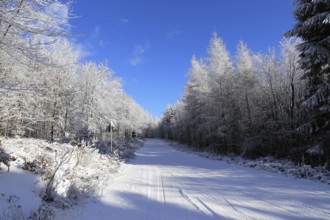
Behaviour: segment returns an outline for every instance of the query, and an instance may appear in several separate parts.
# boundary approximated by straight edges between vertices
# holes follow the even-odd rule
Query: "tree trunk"
[[[55,131],[54,133],[55,127],[56,116],[56,112],[57,102],[55,98],[53,113],[52,114],[51,128],[50,131],[50,140],[53,141],[54,141],[54,135]]]
[[[291,101],[290,112],[291,116],[290,114],[291,120],[291,128],[294,129],[294,113],[295,97],[295,91],[294,84],[295,83],[291,82]]]
[[[252,131],[252,123],[251,110],[249,102],[249,99],[247,91],[245,91],[245,99],[246,105],[248,116],[248,121],[249,119],[248,123],[249,129],[248,133],[250,133],[251,135]]]

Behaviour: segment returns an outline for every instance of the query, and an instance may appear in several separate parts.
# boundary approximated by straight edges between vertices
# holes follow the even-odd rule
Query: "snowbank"
[[[237,164],[243,166],[254,168],[260,168],[270,172],[281,173],[288,176],[292,176],[297,178],[301,178],[313,180],[318,182],[325,183],[330,185],[330,172],[324,167],[315,167],[313,168],[309,165],[305,165],[299,166],[295,165],[292,161],[286,160],[279,160],[272,157],[267,157],[261,158],[254,160],[250,160],[237,156],[228,156],[213,154],[209,152],[199,152],[192,149],[184,145],[172,142],[171,145],[176,148],[182,151],[188,151],[193,152],[199,156],[215,160],[222,160],[232,164]]]

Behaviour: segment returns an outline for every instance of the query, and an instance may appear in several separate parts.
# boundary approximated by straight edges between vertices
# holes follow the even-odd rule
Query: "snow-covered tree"
[[[280,55],[275,49],[271,49],[265,54],[254,54],[243,42],[239,43],[234,61],[233,62],[222,40],[215,33],[210,42],[207,56],[199,59],[193,56],[187,82],[184,91],[183,98],[174,105],[167,108],[160,123],[163,133],[163,137],[183,142],[200,149],[206,149],[221,153],[231,153],[242,154],[248,157],[254,157],[271,155],[281,157],[288,157],[293,155],[299,138],[295,136],[292,127],[304,119],[302,115],[303,111],[300,104],[302,92],[305,88],[305,82],[301,81],[302,71],[298,62],[298,53],[294,46],[300,41],[294,38],[283,39],[280,45]]]
[[[305,82],[302,78],[303,72],[299,64],[299,52],[296,48],[300,41],[299,39],[293,38],[285,38],[280,42],[281,56],[282,62],[280,63],[282,76],[278,79],[281,80],[280,87],[280,93],[279,100],[284,109],[286,115],[288,116],[283,119],[288,121],[292,129],[296,128],[296,124],[300,117],[301,112],[301,100],[303,99],[303,95],[305,87],[306,87]]]
[[[201,146],[204,142],[205,136],[205,132],[207,132],[207,112],[208,114],[207,104],[209,100],[211,90],[210,89],[210,75],[208,71],[208,67],[203,60],[197,60],[195,56],[191,59],[191,68],[189,72],[189,78],[185,88],[184,95],[184,107],[187,114],[185,115],[189,128],[191,134],[189,140],[190,144],[196,146]]]
[[[254,123],[256,116],[256,93],[258,81],[257,76],[257,72],[254,59],[253,54],[249,49],[245,43],[240,42],[237,48],[235,74],[236,72],[236,83],[239,88],[236,88],[236,91],[239,91],[237,95],[237,99],[241,107],[242,121],[242,125],[247,134],[253,135],[253,129]]]
[[[162,125],[161,129],[162,135],[165,139],[173,139],[173,133],[172,128],[174,123],[173,119],[174,115],[174,111],[175,111],[173,107],[169,105],[168,105],[166,109],[162,118]]]
[[[239,121],[241,118],[241,113],[238,107],[237,96],[237,88],[235,84],[237,85],[237,81],[234,70],[234,66],[229,54],[223,41],[215,33],[210,41],[210,45],[208,51],[208,64],[210,77],[212,82],[210,86],[211,92],[209,110],[210,114],[209,117],[211,128],[213,135],[214,150],[220,152],[232,152],[234,147],[236,148],[240,141],[240,129]]]
[[[59,37],[67,35],[69,15],[69,11],[70,1],[65,2],[56,0],[4,0],[0,2],[0,49],[13,56],[19,54],[35,60],[40,60],[41,57],[39,51],[40,45],[44,44],[48,44],[57,40]]]
[[[300,58],[299,62],[304,72],[304,76],[307,80],[308,88],[303,106],[311,111],[307,114],[310,118],[308,122],[299,127],[298,131],[312,135],[315,137],[314,144],[318,144],[323,148],[325,152],[328,152],[327,159],[330,160],[330,132],[329,134],[330,128],[330,1],[326,0],[295,0],[296,7],[294,14],[297,22],[293,28],[286,35],[295,36],[301,38],[303,42],[298,45],[297,47],[300,52]]]

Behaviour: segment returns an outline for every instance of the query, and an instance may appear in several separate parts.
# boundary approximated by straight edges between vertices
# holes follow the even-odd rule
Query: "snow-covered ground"
[[[115,158],[99,154],[97,149],[82,146],[82,147],[73,146],[69,144],[52,143],[42,140],[17,138],[19,139],[4,139],[2,145],[3,149],[12,156],[16,158],[16,161],[11,161],[10,172],[7,172],[7,168],[4,164],[0,164],[0,220],[7,220],[11,219],[20,220],[33,216],[33,219],[50,219],[63,211],[63,209],[69,209],[83,204],[84,200],[90,196],[95,196],[100,195],[103,185],[108,178],[110,174],[115,172],[119,166],[119,161]],[[54,201],[51,203],[46,203],[42,201],[41,197],[45,195],[44,190],[52,175],[57,167],[59,167],[54,177],[54,183],[52,187],[54,195]],[[30,162],[29,168],[34,168],[33,172],[28,171],[23,169],[25,162]],[[34,167],[30,164],[38,165],[38,167]]]
[[[68,210],[57,216],[57,219],[118,219],[122,220],[129,219],[164,219],[177,220],[194,219],[198,220],[217,219],[330,219],[330,186],[309,180],[301,179],[257,169],[230,164],[225,161],[210,160],[194,154],[179,151],[163,141],[150,138],[138,152],[136,157],[126,164],[122,165],[119,173],[115,174],[105,182],[101,197],[92,199],[82,207]]]
[[[38,177],[37,175],[25,172],[21,169],[15,166],[11,166],[11,171],[7,173],[7,168],[0,170],[0,219],[13,219],[10,217],[16,216],[16,219],[22,220],[24,216],[26,216],[41,205],[41,199],[38,194],[40,189],[40,185],[38,183]]]
[[[276,159],[273,157],[267,157],[259,158],[254,160],[250,160],[236,155],[231,156],[225,155],[221,155],[208,152],[201,152],[189,147],[185,145],[179,144],[176,142],[170,142],[170,145],[174,147],[180,151],[191,153],[210,159],[215,160],[221,160],[231,164],[236,164],[242,166],[254,168],[260,168],[267,171],[271,172],[280,173],[285,175],[294,177],[298,178],[309,179],[318,182],[324,183],[330,185],[330,171],[326,169],[326,165],[312,168],[310,165],[297,165],[293,162],[289,160],[281,159]]]

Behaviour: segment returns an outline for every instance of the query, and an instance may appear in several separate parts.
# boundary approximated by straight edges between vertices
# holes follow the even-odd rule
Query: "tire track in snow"
[[[227,199],[223,197],[216,196],[214,193],[209,191],[204,188],[202,190],[199,188],[188,183],[185,183],[185,186],[188,186],[191,190],[196,192],[196,191],[200,193],[200,197],[205,199],[206,201],[211,199],[215,204],[219,204],[219,201],[224,201],[224,203],[228,205],[239,215],[239,219],[260,219],[260,217],[256,217],[252,212],[252,215],[247,213],[247,212],[237,207],[239,205],[234,205],[232,202]],[[234,200],[237,204],[241,204],[246,206],[247,207],[251,206],[250,205],[246,203],[244,203],[238,200],[231,198],[231,200]],[[263,219],[272,219],[268,216],[264,215],[258,213],[258,216],[262,216]],[[211,211],[206,208],[214,217],[213,213],[217,213],[213,210]],[[175,177],[182,176],[180,175],[176,175],[170,174],[171,176]],[[206,176],[198,175],[202,178]],[[188,172],[183,172],[186,173]]]
[[[182,202],[179,204],[183,204],[185,208],[185,213],[186,217],[183,219],[196,219],[191,211],[192,211],[191,206],[192,207],[195,208],[193,211],[201,212],[201,211],[198,207],[196,208],[196,207],[191,201],[187,200],[186,196],[185,196],[180,187],[176,186],[175,186],[171,183],[170,185],[173,192],[173,193],[177,193],[181,196],[178,197],[181,198]]]
[[[226,198],[220,197],[214,195],[214,192],[210,194],[209,192],[204,189],[205,190],[202,190],[189,184],[185,184],[185,186],[187,186],[194,192],[199,192],[200,194],[197,199],[197,197],[194,199],[202,201],[201,199],[208,201],[211,200],[216,204],[218,204],[218,207],[222,208],[224,205],[223,206],[219,205],[219,202],[222,201],[234,210],[237,216],[238,216],[237,219],[253,219],[251,220],[258,219],[254,216],[250,215],[237,207],[228,200]],[[211,215],[212,215],[216,218],[219,218],[217,217],[221,215],[219,214],[218,214],[212,209],[209,206],[205,207],[205,203],[203,204],[201,203]],[[188,195],[181,190],[180,195],[181,193],[182,197],[192,204],[192,203],[191,197],[187,196]],[[196,203],[193,203],[193,204],[196,208],[197,206],[199,211],[202,211],[201,208],[196,205]],[[230,217],[234,216],[232,212]],[[226,218],[221,216],[220,219]],[[267,219],[267,216],[263,218]],[[208,213],[203,212],[206,214]],[[216,215],[213,214],[215,213]]]
[[[193,206],[197,209],[195,210],[201,211],[201,210],[198,206],[198,205],[193,202],[188,195],[189,194],[187,194],[180,188],[178,188],[178,190],[181,196]]]
[[[151,168],[148,167],[147,172],[148,177],[147,180],[147,184],[146,182],[147,186],[147,196],[148,200],[152,199],[150,198],[151,194],[151,188],[152,184],[151,175]]]
[[[260,198],[252,203],[243,202],[234,198],[229,199],[237,204],[236,206],[245,206],[249,213],[251,211],[247,208],[254,209],[258,208],[261,210],[266,210],[271,212],[275,210],[279,211],[281,213],[290,213],[295,215],[291,217],[296,217],[301,216],[301,212],[287,208],[285,207],[290,207],[290,204],[283,203],[283,202],[279,204],[268,201]],[[319,216],[326,217],[326,219],[330,219],[330,213],[326,211],[313,207],[309,206],[305,203],[300,203],[300,205],[310,211],[304,212],[307,213],[313,212]],[[207,195],[215,201],[220,201],[218,200],[223,198],[214,195],[214,192],[206,189],[201,190],[197,187],[193,186],[188,183],[184,184],[188,186],[194,191],[198,191],[202,194]],[[256,214],[264,218],[271,219],[270,215],[258,213],[253,214],[253,216],[249,215],[244,211],[241,211],[230,202],[226,198],[226,203],[228,204],[237,211],[253,219],[257,217],[252,217]],[[204,178],[209,178],[209,175],[202,175],[198,173],[199,178],[203,179]],[[298,197],[291,197],[290,198],[296,201],[300,201]],[[170,176],[175,177],[179,177],[182,175],[175,175],[170,172]],[[300,193],[306,193],[303,191],[299,190]],[[182,173],[188,173],[188,171]],[[255,205],[250,206],[254,203]]]
[[[162,188],[163,199],[163,203],[166,204],[166,197],[165,190],[164,181],[162,173],[160,175],[161,186]]]
[[[163,197],[163,192],[160,175],[160,172],[158,168],[156,168],[152,170],[154,175],[153,176],[154,189],[154,194],[155,198],[154,198],[159,204],[157,207],[158,212],[159,216],[158,215],[157,219],[164,219],[164,205],[165,205]]]
[[[221,219],[223,217],[219,215],[211,209],[208,205],[198,198],[197,199],[211,214],[212,212],[212,215],[218,219]]]

